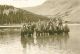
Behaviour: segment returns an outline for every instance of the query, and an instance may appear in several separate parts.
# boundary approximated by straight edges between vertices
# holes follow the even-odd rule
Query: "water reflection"
[[[9,49],[10,51],[12,50],[10,50],[11,48],[9,49],[9,47],[12,47],[12,49],[14,49],[16,51],[16,48],[15,47],[19,48],[18,51],[19,51],[19,49],[21,49],[21,47],[23,48],[23,53],[20,54],[30,54],[31,53],[31,54],[44,54],[45,52],[46,54],[50,54],[51,51],[53,51],[51,54],[53,54],[53,53],[56,54],[56,53],[54,53],[54,50],[58,51],[58,50],[62,50],[63,49],[63,50],[67,50],[68,45],[67,47],[68,39],[69,39],[69,34],[59,34],[59,35],[56,34],[55,35],[50,35],[50,36],[47,35],[47,36],[37,36],[35,34],[33,36],[27,36],[27,35],[24,35],[24,36],[23,35],[21,36],[21,41],[20,41],[20,32],[14,31],[13,30],[10,30],[10,31],[2,31],[0,32],[0,44],[2,44],[2,45],[0,45],[2,47],[2,45],[6,45],[6,48]],[[21,46],[20,46],[20,43],[21,43]],[[44,52],[44,53],[41,53],[41,52]],[[33,53],[35,51],[35,53]],[[47,51],[48,53],[46,53]],[[15,54],[16,52],[14,53]],[[20,42],[20,43],[19,42]],[[12,46],[13,46],[13,47]],[[3,48],[2,48],[3,49]],[[22,51],[21,52],[22,52]],[[19,52],[18,52],[19,53]],[[5,54],[5,53],[4,54]]]
[[[34,36],[36,35],[32,36],[27,36],[25,35],[21,36],[21,42],[23,49],[24,54],[26,54],[26,50],[27,48],[31,49],[31,46],[37,46],[37,48],[42,49],[48,49],[46,48],[51,49],[51,48],[54,49],[59,49],[59,50],[63,49],[67,49],[67,43],[69,38],[69,34],[58,34],[60,35],[54,34],[56,35],[44,36]]]
[[[12,43],[13,41],[15,41],[16,37],[19,37],[19,35],[16,35],[16,34],[19,34],[19,32],[18,31],[14,31],[14,30],[8,30],[8,29],[4,29],[2,30],[0,29],[0,43],[2,45],[2,44],[4,45],[7,44],[8,45],[9,43]],[[11,42],[12,41],[12,42]]]
[[[60,34],[62,35],[58,35],[54,34],[56,35],[44,36],[35,36],[34,34],[34,38],[32,35],[32,37],[24,35],[28,38],[23,38],[25,37],[20,35],[20,31],[12,29],[11,30],[7,29],[6,29],[1,30],[0,28],[0,54],[80,54],[80,25],[75,25],[77,26],[73,25],[70,25],[70,30],[69,34],[63,34],[65,35]]]

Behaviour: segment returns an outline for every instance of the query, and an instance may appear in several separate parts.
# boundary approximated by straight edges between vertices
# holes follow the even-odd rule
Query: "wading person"
[[[67,20],[64,25],[64,33],[67,34],[68,34],[69,31],[70,33],[69,25],[68,27]]]

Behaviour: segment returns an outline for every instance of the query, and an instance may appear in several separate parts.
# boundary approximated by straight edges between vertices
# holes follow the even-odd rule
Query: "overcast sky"
[[[10,5],[21,8],[22,7],[32,7],[40,5],[46,1],[47,0],[0,0],[0,5]]]

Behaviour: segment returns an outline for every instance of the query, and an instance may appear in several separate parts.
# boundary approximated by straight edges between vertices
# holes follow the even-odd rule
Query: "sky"
[[[15,7],[21,8],[22,7],[34,7],[42,4],[47,0],[0,0],[0,5],[11,5]]]

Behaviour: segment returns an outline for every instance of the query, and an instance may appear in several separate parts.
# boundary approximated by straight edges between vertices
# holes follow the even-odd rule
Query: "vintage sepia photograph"
[[[80,0],[0,0],[0,54],[80,54]]]

